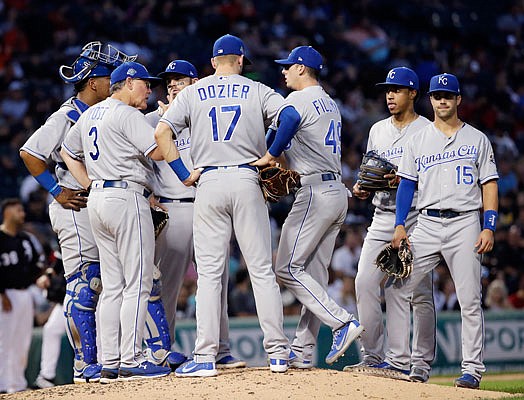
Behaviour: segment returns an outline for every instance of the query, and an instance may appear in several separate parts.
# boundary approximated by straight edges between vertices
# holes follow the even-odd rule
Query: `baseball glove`
[[[396,174],[397,166],[393,164],[373,151],[368,151],[363,157],[361,165],[359,169],[358,178],[357,182],[361,190],[370,191],[387,191],[395,189],[398,187],[398,181],[396,177],[391,178],[386,178],[385,175],[392,174]]]
[[[169,216],[167,212],[159,208],[154,208],[152,207],[150,208],[154,227],[155,239],[157,238],[168,222]]]
[[[277,166],[270,166],[264,168],[259,171],[259,182],[266,200],[272,202],[277,202],[281,197],[289,194],[293,188],[299,185],[300,179],[298,172]]]
[[[376,259],[375,263],[377,267],[388,275],[396,278],[405,279],[411,274],[413,266],[413,255],[407,243],[406,239],[403,239],[398,249],[393,248],[391,244],[387,245],[379,254]]]

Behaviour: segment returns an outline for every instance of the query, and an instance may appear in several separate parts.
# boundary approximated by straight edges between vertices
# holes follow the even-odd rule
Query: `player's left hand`
[[[253,162],[249,164],[253,166],[260,167],[273,166],[277,164],[277,159],[268,152],[266,152],[265,155],[258,160],[254,162]]]
[[[149,198],[150,207],[154,209],[158,208],[166,212],[168,212],[168,209],[161,203],[159,201],[157,197],[153,195],[152,194]]]
[[[185,180],[182,183],[186,186],[188,187],[193,186],[200,177],[201,173],[203,169],[201,168],[197,168],[199,169],[195,169],[190,172],[190,176]]]
[[[385,173],[384,178],[388,180],[389,182],[390,187],[398,187],[398,186],[400,182],[400,177],[395,174],[397,173],[389,173],[391,174],[386,174]]]
[[[493,249],[494,241],[494,233],[492,230],[488,229],[483,229],[480,234],[476,243],[475,244],[475,248],[477,248],[477,253],[479,254],[483,254],[489,252]]]

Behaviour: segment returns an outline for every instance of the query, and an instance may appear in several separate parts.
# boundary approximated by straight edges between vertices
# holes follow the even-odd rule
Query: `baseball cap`
[[[376,84],[376,86],[401,86],[406,87],[412,89],[419,90],[419,80],[417,75],[414,71],[409,68],[405,67],[397,67],[390,70],[387,75],[386,81]]]
[[[135,79],[139,79],[146,80],[150,82],[152,87],[157,85],[161,82],[160,78],[151,76],[147,70],[145,66],[137,62],[130,61],[124,63],[119,66],[111,73],[110,80],[110,84],[112,85],[119,82],[124,80],[128,77]]]
[[[433,76],[430,81],[429,94],[437,91],[441,91],[450,92],[460,96],[460,89],[458,80],[456,76],[448,73],[444,73],[439,75]]]
[[[192,78],[197,78],[198,74],[196,69],[194,65],[187,61],[183,60],[174,60],[168,65],[164,71],[158,74],[159,78],[166,79],[168,75],[173,74],[178,74],[186,76]]]
[[[314,69],[318,71],[322,70],[323,66],[323,62],[321,54],[312,47],[310,46],[299,46],[292,50],[289,55],[287,59],[283,59],[273,60],[278,64],[282,65],[286,65],[301,64]]]
[[[213,48],[213,57],[233,54],[234,55],[244,55],[244,64],[250,66],[251,62],[245,55],[245,47],[243,41],[239,38],[233,35],[226,34],[215,41]]]

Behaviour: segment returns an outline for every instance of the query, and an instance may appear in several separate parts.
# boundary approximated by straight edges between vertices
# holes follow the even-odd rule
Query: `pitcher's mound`
[[[284,374],[271,373],[268,368],[248,368],[233,370],[220,370],[218,377],[206,378],[177,378],[173,375],[162,378],[120,382],[104,385],[100,384],[66,385],[47,389],[22,392],[10,395],[0,395],[0,399],[19,400],[23,399],[30,400],[72,399],[79,400],[159,400],[175,399],[192,400],[203,400],[220,399],[227,400],[248,399],[253,400],[316,399],[387,400],[425,399],[429,400],[455,399],[459,400],[478,399],[493,399],[511,396],[507,393],[455,388],[429,384],[413,383],[385,378],[361,375],[355,373],[321,369],[303,370],[290,370]]]

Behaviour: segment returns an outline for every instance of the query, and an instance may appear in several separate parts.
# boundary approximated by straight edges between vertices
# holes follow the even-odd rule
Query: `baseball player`
[[[108,383],[117,378],[123,380],[158,377],[169,374],[170,368],[156,365],[146,360],[142,351],[142,345],[148,299],[152,288],[154,256],[154,232],[148,197],[151,192],[153,170],[147,158],[162,159],[154,140],[154,130],[140,111],[146,108],[152,85],[161,79],[150,76],[144,65],[130,61],[122,64],[111,73],[109,98],[89,108],[67,134],[63,143],[62,156],[69,169],[83,187],[90,190],[88,206],[89,218],[100,254],[101,278],[104,289],[100,309],[100,327],[102,363],[101,382]]]
[[[87,198],[84,190],[68,170],[59,153],[65,134],[87,108],[109,96],[109,77],[113,69],[125,61],[136,57],[127,55],[110,45],[95,41],[88,43],[72,66],[60,66],[59,73],[64,82],[74,85],[75,94],[62,105],[27,141],[20,150],[20,155],[31,175],[54,196],[54,200],[49,206],[49,213],[52,226],[58,237],[62,255],[67,284],[64,305],[68,337],[75,354],[73,379],[75,383],[99,380],[101,367],[97,362],[97,356],[95,312],[101,288],[99,254],[93,237],[86,207]],[[50,173],[47,165],[50,161],[56,163],[55,171],[58,182]]]
[[[415,189],[418,183],[418,196],[416,207],[419,212],[418,222],[409,238],[414,258],[414,269],[406,284],[408,293],[412,293],[427,273],[437,266],[441,257],[446,261],[456,288],[458,300],[461,308],[462,328],[462,376],[455,380],[455,387],[478,388],[482,374],[485,370],[483,359],[483,315],[481,307],[481,254],[491,251],[493,247],[498,205],[497,171],[492,147],[487,137],[481,132],[460,120],[457,114],[457,109],[461,102],[459,83],[455,76],[445,73],[431,78],[429,92],[435,120],[410,139],[405,146],[397,175],[402,177],[397,193],[395,231],[392,243],[397,248],[402,239],[407,238],[406,221]],[[484,212],[482,230],[479,222],[479,208]],[[408,326],[397,328],[408,330]]]
[[[380,301],[380,285],[386,275],[375,266],[374,261],[382,249],[390,243],[393,233],[396,191],[376,191],[372,201],[375,208],[373,219],[366,235],[358,265],[356,284],[357,307],[360,321],[366,328],[361,337],[361,342],[363,357],[361,363],[351,367],[363,368],[367,367],[384,369],[399,372],[403,375],[409,374],[412,381],[426,382],[429,377],[430,365],[434,358],[435,350],[435,312],[433,299],[431,274],[427,275],[416,289],[412,298],[414,329],[413,351],[411,357],[412,368],[410,374],[410,365],[409,330],[403,330],[410,322],[410,305],[396,300],[399,295],[405,295],[403,286],[387,280],[384,286],[388,352],[384,354],[383,316]],[[419,92],[419,79],[415,72],[405,67],[397,67],[389,71],[385,82],[376,85],[385,88],[385,98],[391,116],[374,124],[370,131],[366,151],[374,151],[394,164],[398,165],[407,141],[412,137],[417,135],[418,131],[430,123],[428,119],[415,113],[414,104]],[[415,199],[406,220],[406,229],[410,233],[415,225],[418,214],[414,207]],[[370,193],[361,189],[358,182],[353,186],[353,193],[357,198],[364,199],[368,198]]]
[[[318,80],[322,65],[322,57],[312,46],[301,46],[292,50],[287,59],[274,60],[282,66],[287,87],[294,90],[285,100],[277,115],[278,127],[273,143],[264,156],[255,165],[274,164],[284,150],[289,167],[300,174],[300,186],[291,210],[282,228],[275,266],[277,275],[285,285],[303,305],[301,315],[293,343],[289,362],[291,366],[299,368],[310,368],[321,321],[333,329],[333,343],[325,363],[332,364],[342,356],[349,346],[362,332],[363,328],[355,318],[330,298],[326,291],[328,284],[328,269],[336,239],[347,212],[347,190],[341,180],[341,151],[340,147],[341,117],[337,105],[321,87]]]
[[[286,372],[288,367],[289,345],[283,330],[283,311],[280,293],[272,267],[268,210],[259,186],[256,168],[248,164],[262,156],[265,151],[265,127],[275,115],[283,100],[281,96],[264,85],[241,76],[243,65],[249,62],[245,56],[243,41],[236,36],[224,35],[215,42],[211,61],[215,74],[202,79],[179,93],[157,126],[155,137],[164,157],[181,181],[191,186],[202,171],[196,191],[193,226],[195,254],[198,271],[196,314],[197,334],[193,359],[177,369],[174,374],[181,377],[212,376],[217,374],[216,365],[219,349],[220,326],[223,303],[223,279],[231,235],[234,231],[251,276],[260,324],[264,334],[263,345],[269,356],[269,364],[271,372]],[[176,145],[171,138],[174,131],[177,136],[188,126],[191,134],[191,158],[196,171],[189,172],[180,157]]]
[[[160,305],[152,296],[149,301],[145,335],[149,348],[150,360],[158,363],[166,358],[171,368],[175,369],[187,359],[183,354],[170,350],[175,338],[175,331],[177,300],[189,265],[193,259],[193,206],[195,195],[195,187],[185,187],[178,179],[173,179],[173,173],[167,162],[154,162],[155,179],[154,192],[158,202],[167,209],[171,219],[155,241],[155,264],[159,267],[161,274],[161,301],[166,312],[163,318]],[[173,60],[159,76],[166,83],[168,104],[159,101],[159,109],[146,115],[147,120],[155,127],[168,106],[181,90],[198,81],[198,74],[194,65],[184,60]],[[227,311],[228,268],[224,268],[222,284],[222,307],[220,323],[220,340],[216,364],[217,368],[237,368],[246,366],[245,361],[237,359],[231,355],[229,344],[229,323]],[[175,142],[185,165],[192,166],[190,158],[190,138],[189,131],[187,127],[178,134]],[[152,335],[153,332],[164,332],[162,320],[167,321],[169,337],[164,334]],[[160,281],[154,280],[154,288]]]
[[[19,199],[5,199],[1,205],[2,224],[0,226],[0,358],[0,393],[11,393],[27,389],[27,382],[24,375],[32,336],[33,318],[34,313],[32,296],[28,288],[40,274],[43,260],[42,248],[35,238],[22,231],[25,218],[24,207]]]

